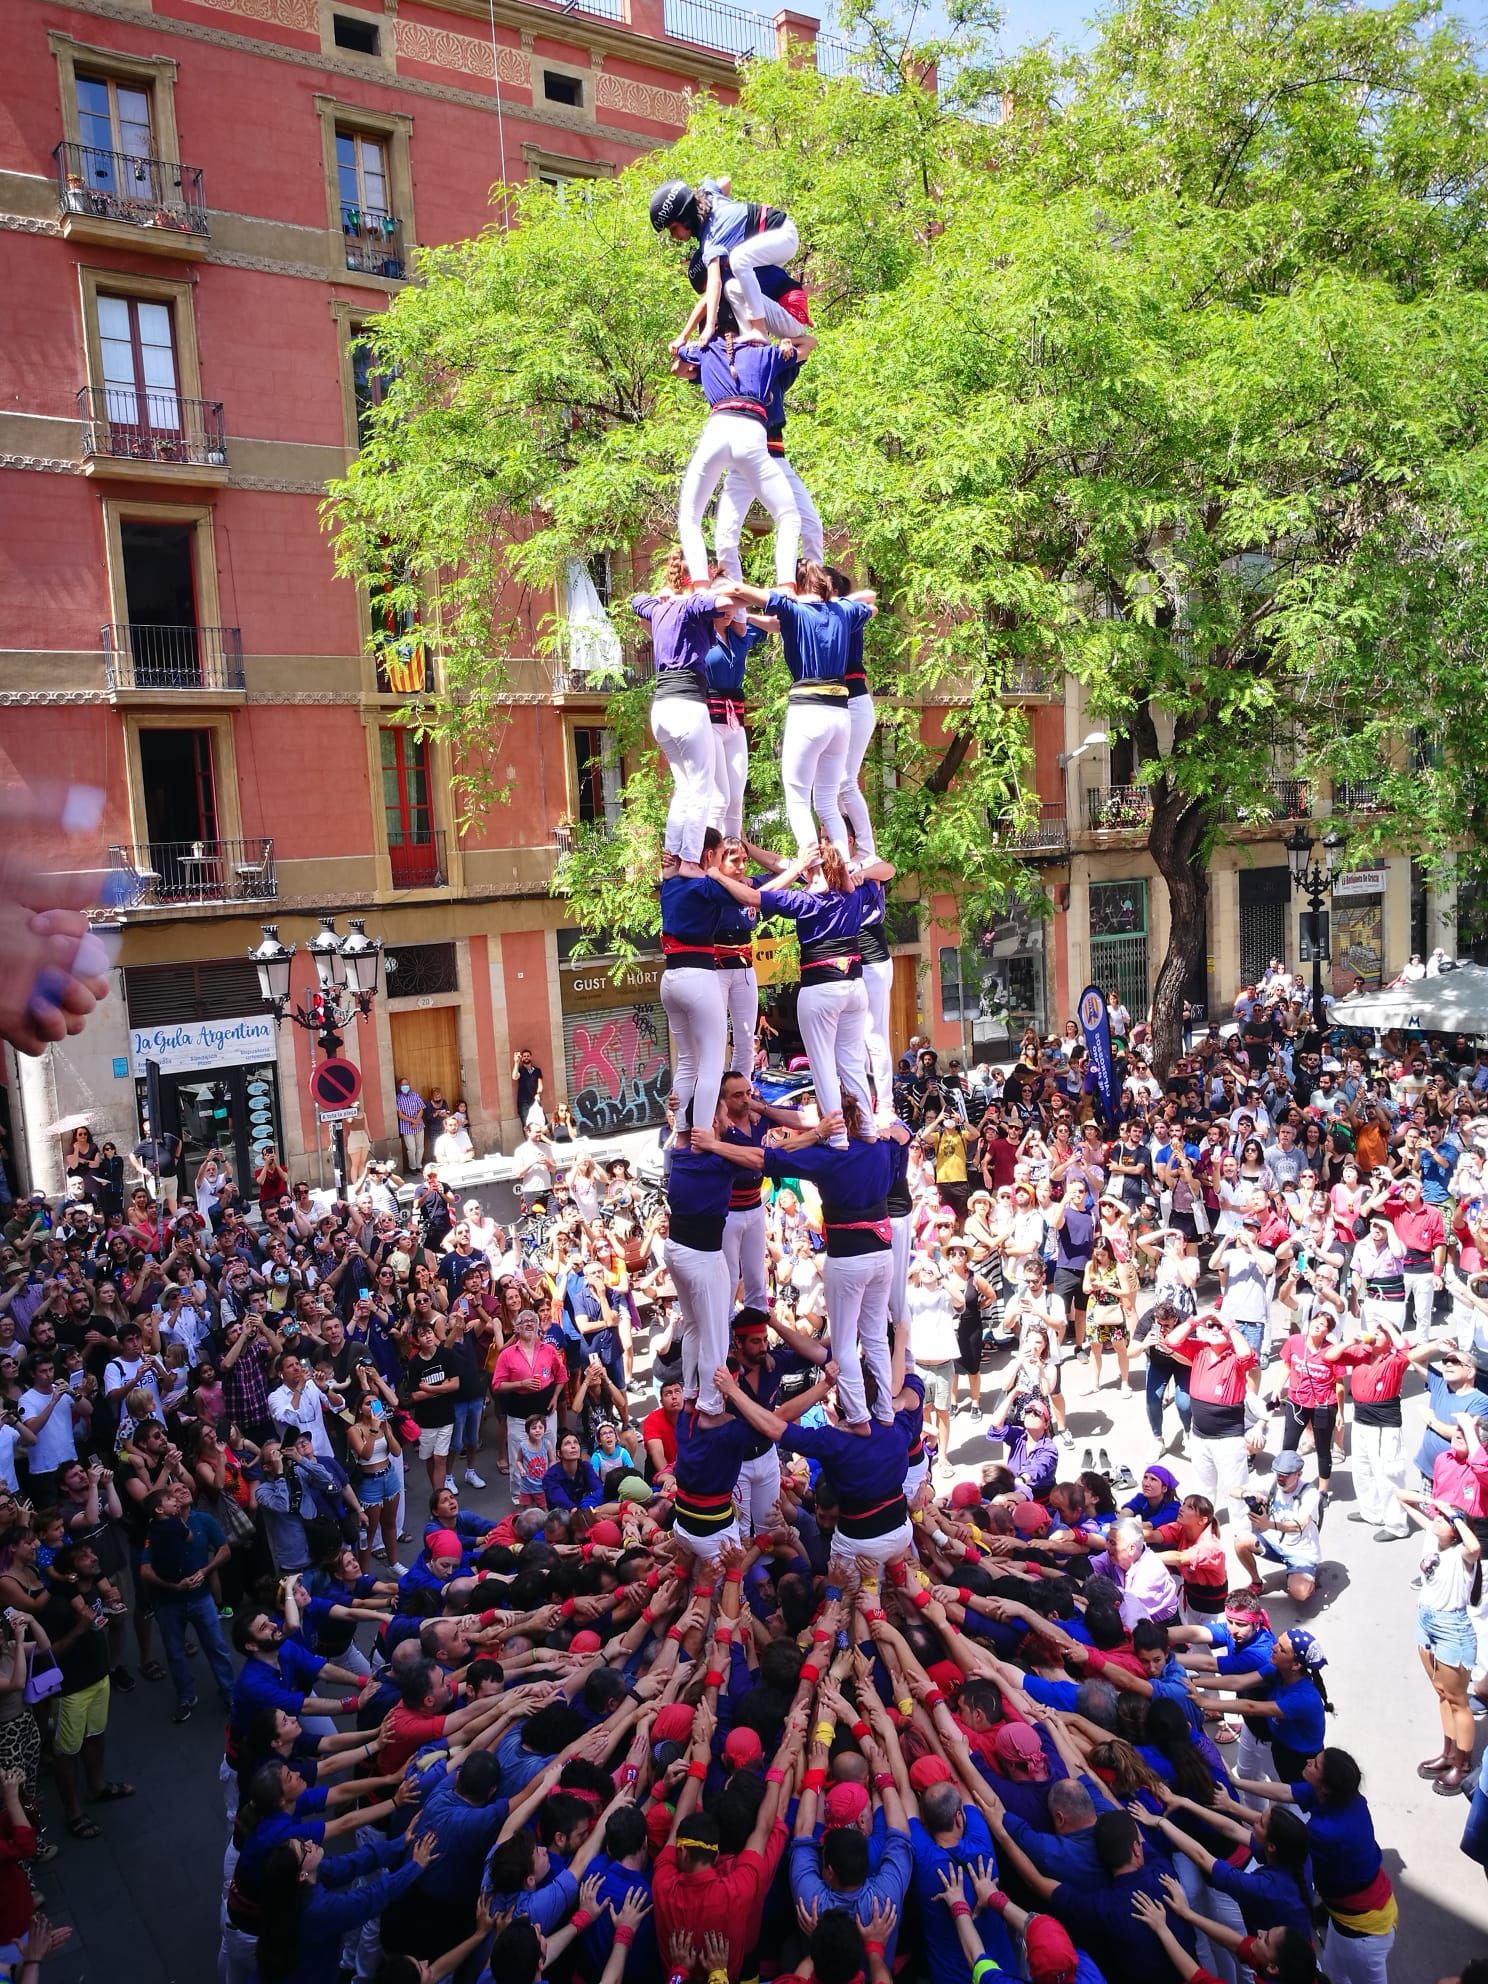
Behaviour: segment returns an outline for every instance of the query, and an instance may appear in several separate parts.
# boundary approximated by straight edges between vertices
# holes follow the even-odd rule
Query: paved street
[[[1334,1472],[1342,1498],[1333,1504],[1323,1534],[1330,1561],[1308,1619],[1329,1654],[1328,1685],[1339,1710],[1329,1738],[1357,1754],[1401,1909],[1401,1929],[1391,1967],[1392,1984],[1429,1984],[1488,1947],[1488,1878],[1458,1850],[1467,1801],[1439,1799],[1415,1774],[1415,1761],[1439,1748],[1440,1726],[1413,1648],[1412,1545],[1375,1546],[1366,1527],[1347,1522],[1349,1471],[1345,1463]],[[53,1822],[63,1852],[44,1872],[50,1911],[79,1930],[76,1946],[47,1965],[49,1984],[204,1984],[214,1963],[224,1821],[217,1771],[221,1729],[205,1706],[184,1731],[171,1727],[169,1688],[143,1686],[117,1703],[110,1735],[109,1769],[140,1786],[134,1802],[102,1808],[103,1839],[75,1843]],[[1149,1454],[1141,1399],[1117,1402],[1109,1386],[1096,1402],[1083,1398],[1084,1367],[1074,1367],[1066,1382],[1077,1444],[1104,1444],[1139,1471]],[[964,1416],[955,1423],[957,1472],[970,1475],[987,1455],[979,1424]],[[469,1506],[504,1511],[504,1491],[467,1496]],[[1295,1611],[1284,1598],[1270,1606],[1274,1619],[1288,1620]]]

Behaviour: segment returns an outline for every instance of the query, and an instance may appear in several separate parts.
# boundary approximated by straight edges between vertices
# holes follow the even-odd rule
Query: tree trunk
[[[1149,848],[1168,893],[1170,923],[1168,946],[1157,976],[1152,1005],[1154,1072],[1162,1080],[1183,1051],[1183,1006],[1186,989],[1205,951],[1208,863],[1202,847],[1207,823],[1205,804],[1176,792],[1165,779],[1154,783]]]

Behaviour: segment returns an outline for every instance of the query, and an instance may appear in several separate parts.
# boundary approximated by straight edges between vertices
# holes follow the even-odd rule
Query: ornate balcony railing
[[[1266,781],[1266,798],[1246,805],[1228,803],[1224,810],[1224,819],[1241,824],[1294,821],[1310,818],[1312,809],[1312,787],[1309,781],[1292,777],[1277,777]]]
[[[125,878],[121,908],[273,900],[278,893],[272,839],[163,841],[111,846],[109,853],[112,871]]]
[[[139,463],[226,467],[226,439],[222,403],[186,398],[169,391],[140,391],[132,387],[81,387],[77,396],[84,459],[103,457]]]
[[[1089,828],[1094,832],[1141,829],[1145,827],[1151,815],[1151,798],[1149,789],[1143,785],[1096,786],[1087,792]]]
[[[109,690],[241,690],[245,687],[241,634],[239,628],[141,623],[106,625],[100,630]]]
[[[105,151],[79,143],[62,142],[53,151],[60,214],[115,221],[142,228],[205,237],[209,233],[201,169],[159,159]]]
[[[1382,802],[1376,782],[1371,780],[1345,780],[1337,783],[1334,788],[1334,798],[1335,810],[1348,813],[1370,813],[1382,810]]]
[[[1069,834],[1067,817],[1063,806],[1043,806],[1037,818],[1021,826],[999,829],[997,837],[999,846],[1009,851],[1032,855],[1059,855],[1069,853]]]

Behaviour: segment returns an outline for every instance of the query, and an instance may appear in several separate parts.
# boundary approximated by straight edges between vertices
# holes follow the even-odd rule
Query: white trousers
[[[759,1006],[757,976],[752,966],[743,970],[727,969],[718,974],[723,983],[726,1012],[731,1037],[727,1068],[748,1078],[753,1074]]]
[[[1403,1484],[1405,1463],[1402,1427],[1361,1424],[1356,1416],[1353,1426],[1353,1483],[1360,1510],[1367,1522],[1402,1537],[1409,1533],[1409,1525],[1403,1509],[1395,1497],[1395,1489]]]
[[[683,966],[661,972],[661,999],[670,1027],[673,1073],[673,1090],[677,1098],[678,1126],[691,1122],[707,1131],[712,1129],[725,1067],[727,1014],[720,972]],[[692,1118],[685,1113],[691,1104]]]
[[[714,1381],[716,1371],[726,1363],[729,1344],[730,1291],[723,1252],[692,1249],[668,1238],[666,1251],[667,1267],[676,1288],[683,1325],[682,1353],[684,1397],[696,1400],[702,1413],[722,1413],[723,1401]]]
[[[909,1521],[889,1532],[867,1539],[845,1537],[839,1526],[834,1532],[831,1551],[831,1562],[851,1564],[855,1558],[861,1556],[881,1565],[887,1565],[909,1554],[914,1548],[914,1531]]]
[[[892,1274],[889,1303],[889,1318],[891,1326],[896,1327],[908,1317],[907,1298],[907,1277],[912,1251],[911,1216],[906,1215],[890,1217]]]
[[[750,319],[763,324],[774,335],[786,337],[803,334],[805,327],[773,300],[765,297],[754,271],[761,267],[787,267],[800,251],[799,234],[795,222],[787,216],[778,226],[753,233],[728,253],[730,273],[722,286],[741,330]]]
[[[1404,1301],[1393,1301],[1365,1295],[1360,1298],[1360,1322],[1363,1333],[1378,1329],[1381,1323],[1385,1323],[1398,1334],[1404,1329],[1406,1310]]]
[[[1392,1929],[1381,1935],[1354,1937],[1343,1935],[1330,1919],[1324,1935],[1320,1959],[1320,1968],[1331,1984],[1387,1984],[1389,1956],[1394,1944],[1396,1931]]]
[[[862,978],[844,980],[835,984],[803,987],[797,998],[797,1024],[810,1061],[819,1111],[824,1115],[839,1110],[844,1087],[855,1097],[868,1124],[873,1121],[873,1105],[868,1085],[867,1031],[868,1005]],[[846,1145],[845,1136],[832,1140],[842,1147]]]
[[[665,696],[652,702],[649,728],[668,763],[673,782],[664,837],[666,851],[688,862],[699,863],[714,794],[714,760],[713,729],[705,702],[681,696]]]
[[[410,1132],[399,1131],[406,1166],[410,1172],[417,1171],[421,1165],[424,1139],[422,1129]]]
[[[1230,1516],[1229,1539],[1232,1554],[1236,1537],[1248,1539],[1253,1536],[1243,1498],[1248,1478],[1247,1457],[1243,1433],[1217,1438],[1193,1433],[1189,1441],[1189,1459],[1193,1491],[1203,1494],[1213,1502],[1217,1514],[1221,1504],[1227,1502]]]
[[[874,733],[876,718],[872,695],[858,695],[849,698],[849,747],[839,799],[840,809],[855,837],[860,853],[874,854],[876,850],[870,813],[861,788],[861,770]]]
[[[823,835],[847,854],[847,837],[839,800],[849,742],[849,722],[846,700],[836,703],[789,702],[781,739],[781,769],[788,823],[802,853],[817,842],[817,818]]]
[[[913,1505],[914,1500],[929,1473],[929,1464],[927,1456],[922,1450],[920,1457],[908,1465],[904,1480],[904,1492],[907,1500]]]
[[[1406,1294],[1406,1313],[1403,1326],[1407,1331],[1413,1326],[1419,1329],[1423,1338],[1431,1333],[1435,1295],[1431,1270],[1416,1270],[1407,1268],[1404,1275]]]
[[[717,1562],[723,1547],[742,1542],[739,1522],[737,1518],[722,1528],[704,1535],[694,1535],[678,1520],[674,1525],[674,1536],[684,1547],[703,1562]]]
[[[739,1514],[739,1526],[745,1537],[768,1527],[770,1513],[780,1499],[781,1473],[778,1449],[772,1447],[765,1455],[745,1461],[742,1465],[735,1493]]]
[[[731,1305],[741,1282],[743,1286],[741,1306],[767,1310],[769,1303],[764,1210],[762,1205],[749,1210],[729,1212],[726,1220],[723,1243],[723,1252],[728,1274],[729,1301]]]
[[[729,576],[736,579],[742,578],[741,546],[744,527],[754,496],[730,472],[725,478],[719,493],[715,516],[715,560]],[[810,494],[795,468],[784,455],[776,454],[771,458],[779,463],[792,489],[800,519],[800,553],[806,560],[825,563],[824,533],[820,516]]]
[[[727,837],[736,837],[741,834],[748,765],[748,736],[743,724],[711,723],[714,760],[712,779],[713,790],[708,823]]]
[[[800,518],[794,493],[778,459],[769,455],[763,422],[744,414],[717,413],[707,419],[680,486],[678,509],[678,533],[693,582],[704,583],[711,576],[701,521],[725,471],[737,476],[742,489],[760,500],[775,522],[775,574],[777,586],[794,584],[800,539]]]
[[[867,1043],[869,1064],[879,1113],[886,1116],[892,1112],[892,1063],[888,1032],[890,1001],[893,978],[893,960],[863,962],[863,981],[869,1012]]]
[[[1196,1864],[1182,1853],[1174,1853],[1179,1881],[1188,1902],[1200,1915],[1245,1933],[1244,1919],[1238,1904],[1226,1894],[1211,1887]],[[1206,1934],[1198,1933],[1198,1961],[1224,1984],[1237,1984],[1239,1969],[1234,1955],[1221,1944],[1215,1944]]]
[[[878,1393],[872,1415],[883,1424],[892,1423],[892,1376],[888,1334],[888,1306],[892,1272],[892,1254],[886,1250],[853,1256],[824,1258],[822,1270],[832,1354],[839,1367],[838,1389],[847,1423],[862,1423],[869,1415],[862,1372],[865,1365],[875,1379]]]

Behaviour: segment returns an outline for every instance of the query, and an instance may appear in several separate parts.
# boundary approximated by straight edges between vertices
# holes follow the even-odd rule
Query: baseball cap
[[[869,1794],[862,1785],[851,1782],[833,1784],[826,1794],[823,1807],[823,1822],[825,1830],[838,1829],[855,1825],[870,1804]]]

